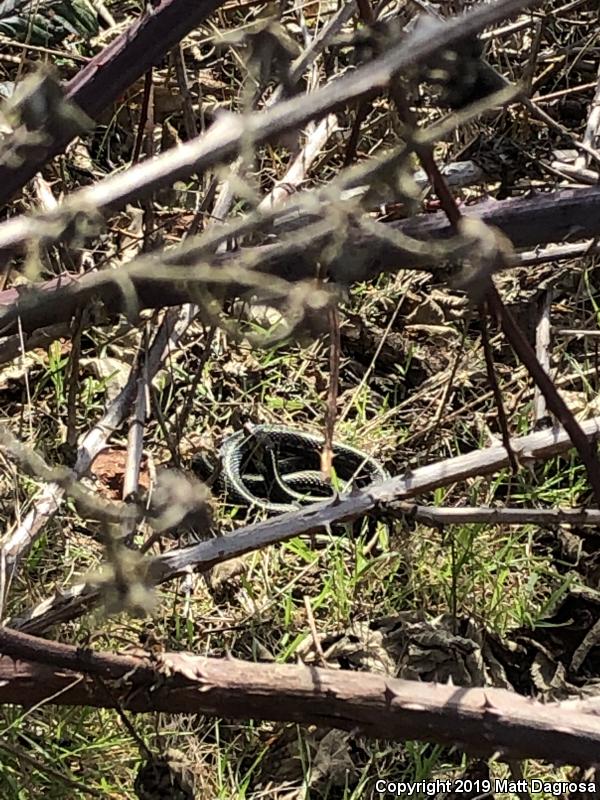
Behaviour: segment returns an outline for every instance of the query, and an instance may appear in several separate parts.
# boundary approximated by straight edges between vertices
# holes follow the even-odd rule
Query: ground
[[[371,670],[416,679],[503,686],[544,699],[561,699],[598,684],[600,650],[596,644],[575,664],[576,649],[599,615],[597,529],[476,524],[432,528],[405,515],[384,515],[332,532],[292,540],[156,589],[154,612],[141,618],[100,608],[50,630],[59,640],[123,652],[141,645],[262,661],[318,663],[324,657],[332,669]],[[361,735],[295,725],[169,715],[133,716],[115,711],[47,706],[26,710],[5,706],[0,714],[1,798],[194,797],[172,787],[176,779],[206,798],[359,798],[372,796],[376,778],[399,781],[502,778],[576,779],[577,769],[532,762],[509,765],[467,757],[462,751],[420,742],[372,741]],[[334,439],[363,448],[394,474],[499,442],[501,430],[483,353],[481,316],[454,282],[438,272],[403,270],[339,289],[341,362]],[[274,346],[259,346],[276,316],[234,301],[224,304],[228,322],[215,330],[209,318],[195,322],[149,386],[140,486],[146,489],[164,464],[190,469],[198,450],[214,454],[225,436],[250,420],[323,431],[331,376],[329,334],[308,326]],[[564,135],[535,120],[520,104],[486,113],[434,148],[439,164],[471,159],[484,171],[478,185],[456,191],[463,204],[490,195],[499,199],[567,185],[553,164],[553,151],[583,136],[598,64],[596,4],[545,2],[534,26],[488,33],[486,58],[511,80],[526,78],[539,105],[569,132]],[[67,336],[1,366],[0,386],[6,423],[50,463],[73,465],[76,441],[94,425],[126,380],[138,349],[146,346],[161,317],[147,310],[132,322],[95,303]],[[595,415],[599,380],[597,324],[600,289],[592,256],[509,271],[496,278],[500,293],[533,341],[538,310],[549,301],[552,313],[551,376],[580,420]],[[126,261],[142,249],[178,242],[192,221],[196,200],[205,196],[216,173],[199,177],[113,215],[99,236],[76,247],[60,244],[20,260],[13,267],[12,281]],[[3,618],[18,617],[55,592],[96,574],[106,557],[99,523],[83,519],[67,502],[44,529],[6,591]],[[440,488],[417,499],[424,506],[510,505],[530,508],[587,507],[593,500],[578,453]],[[245,54],[231,48],[210,50],[218,29],[237,30],[256,16],[252,8],[231,5],[183,42],[184,64],[193,87],[198,130],[209,123],[214,105],[238,111],[247,100]],[[137,140],[143,82],[89,135],[43,172],[56,197],[131,163]],[[57,40],[24,50],[20,28],[4,30],[3,81],[14,81],[22,62],[51,59],[63,80],[79,68],[72,55],[91,55],[132,20],[135,11],[119,1],[107,5],[116,27],[103,20],[97,38]],[[533,431],[534,385],[493,321],[489,323],[491,350],[512,436]],[[185,138],[184,107],[169,58],[156,71],[151,153],[166,149],[170,137]],[[238,186],[233,215],[242,213],[284,173],[293,140],[260,149],[253,169]],[[7,537],[29,511],[40,485],[3,458],[0,505]],[[94,466],[88,483],[105,497],[121,496],[128,433],[122,427]],[[365,159],[398,140],[392,105],[382,96],[362,125],[356,158]],[[328,181],[343,165],[354,112],[339,113],[339,128],[307,176],[308,186]],[[258,517],[227,504],[217,491],[211,503],[215,530],[226,532]],[[413,107],[423,125],[449,111],[429,84],[413,89]],[[153,554],[210,534],[180,529],[154,545]],[[31,186],[7,213],[29,212],[41,198]],[[290,36],[301,43],[300,17],[289,10],[281,22]],[[346,69],[347,50],[325,58],[322,72]],[[317,24],[317,3],[303,9],[309,35]],[[405,213],[396,207],[384,211],[383,219]],[[431,209],[431,194],[419,200]]]

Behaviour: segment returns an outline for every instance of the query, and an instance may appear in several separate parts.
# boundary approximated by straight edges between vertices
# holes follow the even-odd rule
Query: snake
[[[334,478],[332,483],[323,479],[321,472],[321,454],[325,441],[323,436],[279,425],[260,424],[248,426],[226,437],[220,446],[217,485],[231,504],[263,511],[271,515],[297,510],[300,506],[334,497],[336,490],[343,491],[349,488],[363,488],[374,482],[387,479],[389,475],[382,465],[370,455],[354,447],[336,442],[332,443]],[[201,457],[194,461],[195,469],[206,475],[210,468],[205,459]]]

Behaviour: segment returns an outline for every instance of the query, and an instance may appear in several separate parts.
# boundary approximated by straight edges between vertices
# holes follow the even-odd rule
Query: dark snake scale
[[[335,489],[342,492],[355,487],[362,488],[374,482],[388,478],[389,474],[375,459],[358,449],[337,442],[333,442],[333,466],[335,475],[332,486],[321,477],[320,459],[325,439],[321,436],[277,425],[254,425],[248,430],[240,430],[225,439],[219,452],[218,488],[223,491],[230,503],[262,510],[270,514],[278,514],[297,509],[301,505],[333,497]]]

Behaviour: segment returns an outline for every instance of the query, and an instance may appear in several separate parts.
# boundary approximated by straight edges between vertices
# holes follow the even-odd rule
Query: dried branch
[[[600,68],[599,66],[597,77],[597,83],[594,96],[590,107],[587,124],[582,143],[587,148],[577,158],[574,165],[576,170],[586,170],[588,164],[590,152],[598,153],[598,145],[600,141]]]
[[[546,193],[531,197],[484,202],[467,208],[465,216],[479,219],[507,234],[516,248],[559,241],[575,232],[584,237],[600,234],[600,188],[586,188]],[[17,334],[18,318],[25,334],[68,321],[74,312],[95,297],[101,300],[113,313],[127,311],[127,305],[111,271],[80,276],[65,275],[32,287],[11,289],[0,292],[0,330],[6,335]],[[362,229],[350,231],[337,256],[327,265],[330,276],[341,283],[372,279],[382,272],[411,268],[433,268],[442,252],[424,249],[421,257],[395,245],[389,236],[376,236],[371,231],[395,231],[421,241],[445,241],[451,236],[452,230],[441,211],[394,223],[373,223],[369,232]],[[318,236],[313,228],[305,240],[307,247],[284,249],[279,243],[211,256],[214,266],[234,265],[241,259],[248,259],[258,268],[296,280],[314,275],[314,262],[326,242],[336,231],[336,223],[323,220]],[[132,281],[138,308],[154,308],[181,304],[190,300],[189,286],[177,282],[165,272],[165,280],[157,280],[146,274],[150,260],[132,262],[119,270],[119,275],[128,275]],[[166,263],[198,257],[214,247],[214,242],[201,237],[186,243],[185,248],[168,251],[165,256]],[[243,232],[257,223],[239,223],[237,230]],[[582,254],[589,249],[589,244],[578,246],[577,253]],[[527,263],[537,263],[540,257],[531,254]],[[574,246],[566,245],[565,257],[569,257]],[[552,251],[548,257],[554,259],[557,255]],[[225,239],[230,235],[228,231],[221,234]],[[287,208],[292,216],[295,206]]]
[[[564,508],[546,508],[486,507],[482,506],[478,507],[463,506],[454,508],[444,507],[411,506],[407,503],[405,513],[419,523],[439,527],[447,525],[479,524],[502,525],[536,525],[550,527],[562,525],[595,526],[600,525],[600,510],[594,509]]]
[[[269,520],[242,527],[234,533],[208,540],[187,548],[178,548],[156,558],[149,569],[149,576],[158,585],[192,569],[205,571],[222,562],[301,535],[330,529],[332,525],[379,511],[406,512],[405,500],[432,491],[437,488],[474,477],[490,474],[506,467],[509,463],[506,449],[501,445],[478,450],[423,467],[359,491],[342,495],[334,500],[310,505],[295,512],[290,512]],[[94,586],[82,584],[60,592],[35,608],[10,621],[11,627],[34,632],[42,631],[49,626],[81,615],[97,602],[98,592]],[[569,438],[563,430],[545,430],[510,441],[512,449],[521,465],[562,453],[573,447]],[[600,417],[581,423],[585,435],[594,440],[600,435]]]
[[[54,516],[60,508],[65,490],[55,482],[50,482],[35,496],[32,509],[2,544],[2,557],[7,573],[13,572],[20,559],[38,538],[46,522]],[[136,394],[139,366],[131,374],[126,384],[115,398],[99,421],[85,436],[79,447],[73,473],[78,479],[87,473],[94,459],[103,448],[111,435],[123,422]],[[169,341],[170,329],[159,330],[153,342],[148,355],[146,367],[149,381],[156,373],[161,363],[160,358]]]
[[[565,428],[585,465],[589,482],[596,498],[596,502],[600,505],[600,464],[598,459],[596,442],[590,443],[588,437],[552,381],[537,359],[534,350],[520,329],[508,308],[504,306],[496,289],[490,281],[490,287],[485,297],[490,308],[499,320],[507,339],[545,397],[548,408]]]
[[[49,483],[34,500],[34,507],[3,546],[2,553],[9,567],[14,569],[19,559],[31,546],[41,532],[45,523],[59,510],[64,491],[57,483]],[[80,447],[74,474],[80,476],[86,473],[95,457],[102,448],[113,429],[121,425],[136,391],[141,404],[140,388],[142,366],[139,362],[133,369],[128,381],[103,418],[87,436]],[[144,365],[144,382],[150,382],[164,361],[172,352],[199,311],[196,305],[185,304],[181,309],[174,309],[166,314],[156,334]],[[335,120],[329,117],[322,121],[307,139],[306,147],[294,161],[285,177],[285,182],[293,187],[304,179],[305,173],[325,142]],[[215,206],[217,217],[224,216],[233,198],[226,185]],[[136,440],[135,452],[140,453],[142,427],[141,423],[135,425],[132,434]],[[271,208],[277,204],[275,191],[264,199],[264,206]],[[214,249],[219,239],[208,240],[207,249]],[[287,284],[281,283],[282,294],[288,294]],[[188,244],[183,250],[189,252],[191,248]],[[269,285],[272,289],[274,285],[270,279]],[[186,278],[191,276],[186,269]],[[128,448],[131,456],[133,448]]]
[[[478,303],[484,314],[489,310],[498,321],[509,343],[545,397],[548,407],[555,415],[568,433],[586,469],[588,478],[598,504],[600,505],[600,466],[596,445],[591,445],[573,414],[538,360],[534,351],[508,309],[504,304],[493,282],[493,272],[511,263],[505,241],[487,228],[481,234],[481,245],[479,259],[472,260],[472,266],[477,265],[475,276],[470,278],[465,287],[472,301]],[[467,227],[453,195],[439,170],[430,143],[415,147],[423,168],[427,173],[453,231],[459,232],[477,228],[468,220]],[[510,449],[509,432],[502,399],[495,376],[484,318],[483,339],[488,378],[493,385],[499,421],[504,445],[508,453],[512,470],[516,472],[517,462]],[[402,120],[413,131],[416,127],[416,122],[400,86],[392,86],[392,95]]]
[[[539,304],[539,317],[536,329],[536,356],[541,366],[547,374],[550,374],[551,321],[552,290],[547,288],[544,292]],[[547,417],[547,409],[546,400],[538,385],[536,384],[533,403],[533,422],[534,426],[539,426]]]
[[[508,759],[536,758],[554,762],[589,766],[599,764],[600,723],[596,715],[584,714],[560,703],[542,704],[500,688],[465,688],[397,679],[371,673],[331,670],[302,665],[266,664],[199,657],[184,653],[166,653],[153,658],[97,652],[43,640],[3,628],[0,636],[0,702],[27,705],[46,702],[63,705],[86,705],[127,709],[137,712],[198,713],[231,718],[288,721],[352,730],[381,739],[417,739],[458,746],[471,753]]]
[[[168,572],[171,578],[178,570],[197,565],[195,557],[202,554],[203,570],[232,555],[238,555],[299,535],[325,529],[337,523],[348,521],[394,504],[394,502],[430,492],[437,488],[474,477],[493,473],[507,466],[508,458],[505,448],[499,445],[450,458],[444,461],[419,468],[381,483],[372,485],[358,492],[342,495],[334,501],[310,505],[297,512],[290,512],[269,521],[245,527],[236,533],[180,550],[175,550],[156,559],[152,572],[160,582]],[[522,465],[567,451],[573,446],[567,434],[562,430],[547,430],[511,440],[512,448]],[[600,434],[600,417],[582,423],[582,428],[587,438],[596,439]]]

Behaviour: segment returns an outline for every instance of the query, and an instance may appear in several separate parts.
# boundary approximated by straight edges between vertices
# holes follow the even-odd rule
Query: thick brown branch
[[[39,639],[0,628],[0,702],[29,706],[44,701],[63,705],[120,706],[136,712],[199,713],[233,718],[290,721],[358,731],[373,738],[422,740],[457,745],[476,755],[500,754],[505,759],[541,758],[552,762],[591,766],[599,763],[600,743],[600,718],[555,704],[542,704],[501,689],[455,687],[389,678],[381,675],[277,664],[266,664],[197,657],[183,653],[168,653],[153,659],[80,650],[74,647]]]
[[[479,218],[507,234],[516,248],[561,241],[569,236],[591,237],[600,234],[600,189],[593,187],[588,189],[568,190],[502,201],[488,201],[466,208],[465,215]],[[10,289],[0,293],[0,335],[17,334],[17,317],[25,333],[69,320],[75,311],[89,302],[92,297],[101,299],[112,312],[127,311],[126,298],[108,271],[77,277],[65,275],[34,287]],[[354,231],[349,237],[338,256],[329,266],[330,275],[336,280],[346,283],[373,278],[380,273],[405,268],[427,268],[427,264],[390,243],[388,239],[379,238],[364,231]],[[242,256],[257,262],[262,258],[266,271],[293,279],[314,275],[314,260],[322,250],[324,243],[334,232],[322,223],[322,235],[313,237],[313,248],[291,253],[276,245],[242,249]],[[189,290],[184,285],[168,280],[151,280],[144,270],[138,270],[132,279],[140,309],[182,304],[190,300]],[[389,224],[395,229],[420,240],[448,238],[451,234],[451,229],[442,212]],[[241,254],[234,252],[215,257],[214,264],[235,263]],[[119,273],[126,274],[140,262],[132,262]],[[172,250],[168,257],[173,263],[176,259],[177,251]]]

